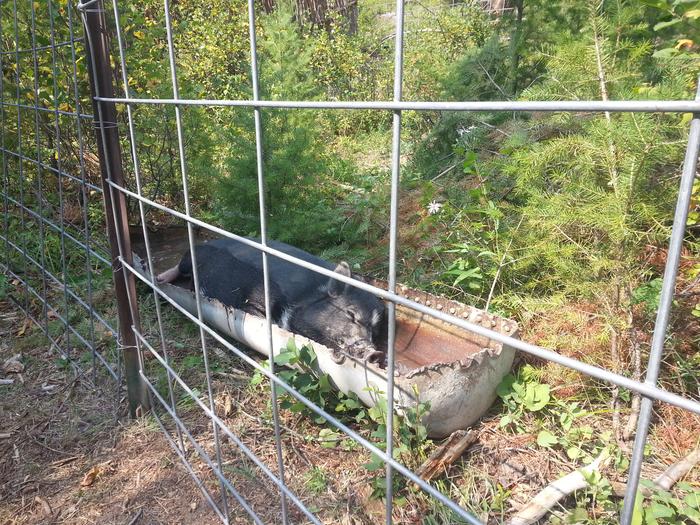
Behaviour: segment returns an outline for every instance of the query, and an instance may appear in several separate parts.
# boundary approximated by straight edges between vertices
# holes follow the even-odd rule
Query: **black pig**
[[[332,349],[383,364],[385,354],[377,348],[385,345],[386,330],[385,305],[372,294],[273,256],[268,256],[272,321],[287,330],[307,337]],[[199,245],[196,250],[200,290],[205,296],[217,299],[224,303],[252,314],[264,316],[265,309],[261,252],[243,243],[229,239],[219,239]],[[346,261],[336,265],[287,244],[271,240],[269,246],[290,255],[349,277],[351,273]],[[177,266],[159,275],[159,282],[171,282],[181,276],[191,276],[191,260],[188,251]],[[337,354],[333,356],[338,362],[343,358]]]

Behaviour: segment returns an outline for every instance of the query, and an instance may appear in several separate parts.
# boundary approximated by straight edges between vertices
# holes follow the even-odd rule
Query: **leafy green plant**
[[[661,290],[663,283],[663,279],[659,278],[655,278],[648,282],[640,285],[632,291],[632,304],[643,304],[646,312],[650,314],[655,313],[658,308]]]
[[[0,274],[0,300],[4,300],[5,299],[9,289],[9,283],[7,278],[5,274]]]
[[[276,370],[277,375],[291,387],[323,409],[340,416],[349,421],[361,422],[366,418],[366,410],[355,394],[344,394],[333,386],[329,375],[320,371],[316,354],[311,345],[305,345],[298,349],[293,339],[289,339],[286,345],[275,358],[275,365],[282,367]],[[290,411],[303,414],[311,418],[318,424],[322,424],[326,421],[324,417],[318,415],[281,387],[277,387],[281,407]],[[258,386],[263,380],[265,375],[256,371],[250,382],[252,386]],[[331,435],[326,432],[320,438],[333,441],[335,434]]]
[[[429,411],[429,403],[420,402],[414,407],[404,407],[399,414],[393,413],[393,427],[394,431],[392,455],[394,459],[409,463],[423,457],[430,443],[427,437],[427,430],[422,423],[423,416]],[[387,440],[387,421],[389,416],[386,399],[383,393],[375,390],[376,404],[368,410],[369,419],[376,425],[371,435],[376,446],[381,449],[386,448]],[[386,488],[386,477],[377,475],[372,481],[372,498],[380,498],[384,496]],[[369,462],[363,466],[370,472],[380,471],[385,465],[384,460],[378,456],[373,454]],[[399,490],[405,482],[403,477],[394,476],[393,480],[395,492]],[[413,393],[418,399],[418,391]]]
[[[519,372],[517,376],[508,374],[497,387],[497,394],[502,400],[508,412],[500,419],[500,427],[514,425],[517,430],[522,432],[524,428],[521,420],[526,413],[538,412],[546,407],[550,402],[551,398],[549,385],[540,383],[536,380],[534,368],[526,364]],[[547,438],[543,437],[542,441],[547,442]]]

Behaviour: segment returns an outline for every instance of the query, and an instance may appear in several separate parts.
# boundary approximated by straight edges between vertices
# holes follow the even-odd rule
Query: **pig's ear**
[[[330,278],[327,286],[328,292],[331,297],[337,297],[341,295],[347,287],[347,284],[337,280]],[[347,262],[343,261],[337,265],[337,266],[334,270],[334,272],[342,275],[347,277],[351,277],[351,271],[349,266]]]

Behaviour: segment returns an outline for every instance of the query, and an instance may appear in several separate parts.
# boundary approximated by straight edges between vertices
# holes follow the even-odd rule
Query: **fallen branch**
[[[599,471],[602,463],[608,459],[608,450],[604,450],[593,462],[551,483],[536,495],[533,500],[508,521],[505,525],[530,525],[535,523],[551,510],[559,501],[574,492],[585,488],[589,485],[587,480],[594,471]]]
[[[681,479],[700,462],[700,448],[694,449],[684,457],[671,465],[652,482],[656,489],[668,491]],[[622,483],[611,483],[614,493],[620,497],[625,496],[626,484]],[[646,487],[640,487],[640,492],[645,499],[649,497],[653,494],[653,489]]]
[[[421,466],[417,471],[417,475],[426,481],[430,481],[440,472],[457,460],[464,452],[467,448],[477,441],[478,437],[476,433],[472,430],[469,431],[459,430],[452,433],[448,439],[439,447],[430,456]]]

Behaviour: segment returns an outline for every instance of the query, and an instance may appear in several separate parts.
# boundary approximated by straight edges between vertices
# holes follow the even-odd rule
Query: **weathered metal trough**
[[[394,397],[398,409],[414,406],[418,402],[429,402],[430,409],[423,421],[431,437],[440,438],[471,425],[489,409],[496,397],[496,387],[512,366],[515,351],[507,346],[402,306],[397,306],[396,365]],[[287,331],[272,324],[273,347],[276,355],[292,337],[298,347],[310,343],[315,350],[320,370],[330,376],[338,389],[346,393],[353,392],[368,406],[376,404],[378,393],[385,395],[387,388],[387,378],[385,369],[347,356],[340,364],[333,360],[331,350],[302,336]],[[241,342],[263,355],[268,356],[268,337],[265,319],[229,307],[216,300],[201,297],[202,315],[207,324],[222,334]],[[511,336],[517,336],[517,323],[457,302],[399,285],[398,293],[416,301]],[[170,240],[159,245],[151,242],[155,270],[160,271],[174,265],[188,245]],[[195,293],[188,288],[172,284],[162,284],[162,291],[191,313],[196,314]],[[144,263],[137,264],[144,276],[150,279]],[[375,280],[374,284],[381,287],[382,283]]]

